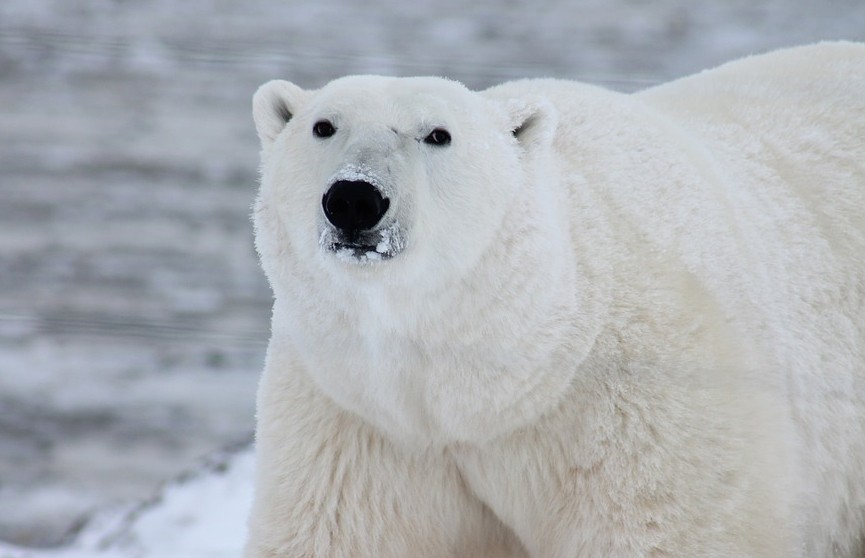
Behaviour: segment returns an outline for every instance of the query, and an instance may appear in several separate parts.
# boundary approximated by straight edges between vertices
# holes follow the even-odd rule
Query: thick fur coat
[[[257,247],[275,295],[272,334],[258,400],[256,492],[246,558],[367,556],[372,557],[861,557],[865,547],[865,46],[833,42],[759,55],[629,96],[569,81],[517,80],[479,93],[438,78],[348,77],[311,92],[284,81],[265,83],[254,97],[254,115],[262,146],[262,184],[254,214]],[[361,233],[336,231],[321,201],[339,181],[370,185],[386,203],[380,221]]]

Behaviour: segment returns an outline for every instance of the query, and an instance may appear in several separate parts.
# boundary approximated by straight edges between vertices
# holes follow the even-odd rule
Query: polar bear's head
[[[362,76],[339,79],[314,92],[284,81],[263,84],[254,97],[254,118],[262,146],[261,188],[255,209],[256,244],[275,295],[272,345],[287,347],[331,399],[402,439],[423,437],[447,440],[481,439],[525,423],[556,401],[598,330],[592,282],[579,279],[570,224],[570,190],[560,187],[556,151],[557,108],[532,90],[472,92],[456,82],[435,78],[393,78]]]
[[[260,87],[253,100],[254,118],[262,146],[262,189],[257,212],[268,214],[257,218],[259,248],[272,283],[276,270],[267,268],[269,246],[281,254],[295,254],[289,265],[321,266],[331,274],[361,276],[384,274],[390,278],[401,277],[418,289],[431,282],[449,281],[468,271],[501,232],[506,216],[526,180],[532,148],[550,142],[552,128],[549,107],[541,103],[496,101],[470,91],[456,82],[435,78],[395,78],[356,76],[337,80],[317,91],[306,91],[287,81],[272,81]]]

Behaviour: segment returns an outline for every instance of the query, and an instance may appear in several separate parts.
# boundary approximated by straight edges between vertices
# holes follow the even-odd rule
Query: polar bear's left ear
[[[509,130],[523,147],[530,151],[536,148],[549,146],[552,142],[558,124],[558,114],[554,106],[546,98],[532,96],[531,97],[510,99],[506,102],[505,107],[508,117]]]
[[[284,128],[306,101],[310,93],[290,82],[282,80],[272,80],[259,87],[253,97],[253,116],[257,132],[263,147],[269,147]]]

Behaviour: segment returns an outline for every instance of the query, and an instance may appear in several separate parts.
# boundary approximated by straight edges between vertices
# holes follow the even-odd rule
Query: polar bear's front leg
[[[284,558],[341,556],[380,557],[523,556],[514,538],[482,504],[467,492],[458,471],[444,450],[407,451],[396,446],[355,416],[343,411],[317,391],[301,372],[268,367],[262,380],[258,415],[256,491],[245,558]]]
[[[743,390],[685,386],[683,381],[670,387],[660,385],[664,373],[643,369],[629,377],[610,374],[600,382],[577,383],[565,403],[536,424],[480,446],[464,446],[453,451],[468,484],[519,537],[532,558],[598,557],[615,558],[686,558],[702,556],[764,558],[805,556],[795,521],[795,502],[799,486],[792,467],[791,434],[777,399]]]

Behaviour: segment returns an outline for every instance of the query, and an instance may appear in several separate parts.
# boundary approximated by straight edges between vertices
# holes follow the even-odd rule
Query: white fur
[[[550,80],[514,81],[477,94],[440,78],[343,77],[314,92],[280,81],[264,84],[254,98],[254,114],[262,146],[262,187],[255,211],[257,247],[275,294],[272,336],[258,400],[258,473],[246,558],[316,556],[859,557],[865,545],[865,45],[821,44],[753,57],[630,96],[576,83]],[[391,201],[378,255],[398,244],[393,259],[334,254],[319,241],[329,234],[320,199],[334,178],[359,177],[378,186]],[[430,146],[422,140],[435,127],[447,128],[453,139],[449,146]],[[321,118],[331,120],[338,132],[328,139],[314,138],[311,129]]]

